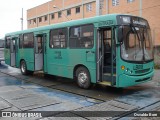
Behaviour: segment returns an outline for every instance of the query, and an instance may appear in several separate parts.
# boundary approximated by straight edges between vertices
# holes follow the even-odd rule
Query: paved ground
[[[36,117],[38,118],[30,118],[31,120],[40,119],[44,120],[71,119],[83,119],[81,120],[90,119],[96,119],[94,120],[100,119],[104,120],[108,119],[131,120],[148,120],[152,119],[156,120],[160,119],[160,118],[156,117],[133,117],[133,114],[138,111],[160,111],[160,80],[159,76],[160,70],[155,70],[154,80],[150,82],[140,85],[128,88],[122,90],[104,86],[99,86],[101,85],[94,86],[89,90],[84,90],[77,87],[73,80],[62,78],[54,77],[50,77],[46,78],[40,73],[36,73],[32,76],[23,76],[18,69],[13,68],[9,67],[4,64],[0,65],[0,111],[21,111],[28,112],[35,111],[33,112],[42,111],[49,111],[43,113],[44,118]],[[21,119],[15,116],[14,120]],[[8,120],[10,118],[0,118],[0,119],[4,119]],[[109,112],[111,111],[118,111],[116,112]],[[89,112],[93,110],[95,112]],[[95,117],[89,117],[93,115]],[[69,111],[71,112],[64,112]],[[27,119],[29,118],[22,118]]]

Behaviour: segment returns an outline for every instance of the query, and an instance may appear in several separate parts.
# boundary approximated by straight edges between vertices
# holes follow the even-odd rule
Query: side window
[[[50,43],[50,47],[53,48],[66,48],[67,46],[67,41],[66,43],[67,39],[67,35],[68,31],[67,28],[63,28],[59,29],[51,30]]]
[[[16,45],[15,39],[11,39],[10,44],[12,45],[10,47],[11,53],[14,53],[16,48],[15,49]]]
[[[35,52],[38,53],[42,53],[43,51],[42,52],[43,48],[43,40],[42,36],[38,36],[37,38],[36,36],[36,47]]]
[[[23,35],[19,35],[19,49],[23,48]]]
[[[71,27],[70,30],[70,43],[69,41],[70,48],[91,48],[93,47],[94,39],[94,26],[92,25],[82,25],[84,26]]]
[[[104,39],[104,51],[107,52],[111,52],[111,46],[112,34],[111,29],[106,29],[104,32],[104,37],[103,35]]]
[[[10,37],[6,37],[5,47],[8,49],[10,49],[10,42],[11,38]]]
[[[33,48],[34,46],[34,37],[33,33],[26,33],[28,34],[24,34],[23,39],[23,48]]]

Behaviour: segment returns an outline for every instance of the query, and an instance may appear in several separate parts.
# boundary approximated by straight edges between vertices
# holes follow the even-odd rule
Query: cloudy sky
[[[0,38],[3,38],[6,33],[11,32],[17,31],[21,30],[21,21],[20,19],[22,15],[22,9],[23,7],[24,17],[24,29],[27,29],[27,20],[26,15],[27,9],[29,9],[36,6],[44,3],[49,1],[51,0],[3,0],[3,1],[1,0],[0,3]]]

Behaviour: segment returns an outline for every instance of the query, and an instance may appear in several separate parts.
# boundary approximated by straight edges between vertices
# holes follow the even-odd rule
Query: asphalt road
[[[118,119],[122,120],[124,119],[128,120],[128,119],[132,120],[139,119],[160,119],[160,118],[156,117],[136,117],[132,114],[137,111],[160,111],[160,80],[159,76],[160,70],[155,70],[155,75],[152,81],[147,83],[136,86],[123,89],[124,90],[104,86],[98,85],[94,86],[89,90],[85,90],[77,87],[77,86],[73,80],[64,78],[49,76],[51,77],[44,77],[42,73],[36,73],[32,76],[25,76],[21,75],[20,70],[15,68],[10,67],[2,63],[0,66],[0,111],[24,111],[28,112],[35,111],[35,112],[40,111],[49,111],[43,113],[43,118],[45,115],[45,119],[40,117],[41,116],[29,118],[35,120],[36,119],[52,120],[53,119],[85,119]],[[102,113],[108,111],[108,112],[112,111],[109,116],[107,113]],[[14,119],[22,119],[20,118],[14,116]],[[94,113],[90,113],[89,111],[95,111]],[[3,119],[9,119],[7,118],[0,118]],[[87,112],[81,112],[85,110]],[[22,118],[27,120],[28,118]],[[119,111],[117,112],[112,112],[114,111]],[[90,116],[94,115],[94,117]]]

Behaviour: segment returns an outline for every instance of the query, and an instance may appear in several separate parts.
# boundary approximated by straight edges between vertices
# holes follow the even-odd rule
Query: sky
[[[24,17],[23,28],[26,29],[27,29],[27,10],[34,7],[42,4],[51,0],[1,0],[0,3],[0,38],[4,38],[5,34],[11,32],[13,32],[21,30],[21,25],[22,11],[22,7],[23,9],[23,19]]]

